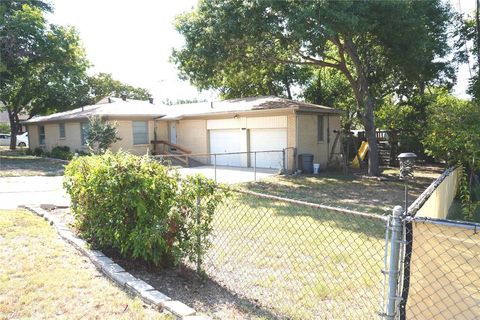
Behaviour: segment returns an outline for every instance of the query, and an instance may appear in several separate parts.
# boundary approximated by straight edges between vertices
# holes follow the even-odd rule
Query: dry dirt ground
[[[368,179],[359,172],[346,175],[334,172],[323,172],[319,175],[279,176],[270,177],[256,183],[241,184],[241,188],[267,194],[314,203],[322,204],[376,214],[389,214],[394,206],[399,205],[404,206],[404,182],[398,179],[398,168],[384,168],[381,179]],[[443,168],[436,166],[419,166],[415,168],[414,179],[409,182],[409,195],[410,203],[420,195],[442,172]]]

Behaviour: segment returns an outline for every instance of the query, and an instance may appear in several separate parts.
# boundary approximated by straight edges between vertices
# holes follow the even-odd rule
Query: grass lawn
[[[132,298],[101,275],[87,258],[78,253],[75,249],[62,241],[51,226],[44,220],[28,212],[20,210],[0,210],[0,281],[0,319],[49,319],[53,318],[76,319],[172,319],[145,305],[137,298]]]
[[[324,172],[319,175],[311,176],[274,176],[255,183],[244,184],[240,187],[249,190],[283,197],[339,207],[377,214],[391,213],[392,208],[396,205],[404,205],[404,183],[398,180],[398,169],[390,168],[383,171],[383,176],[390,179],[385,181],[365,179],[355,175],[349,175],[345,176],[341,173],[331,172]],[[414,201],[440,174],[443,169],[436,167],[418,167],[415,171],[415,180],[409,183],[410,193],[410,201]]]
[[[380,310],[384,248],[385,222],[303,206],[246,195],[237,194],[216,210],[213,220],[212,246],[208,252],[205,261],[205,267],[207,274],[230,290],[243,296],[276,314],[295,319],[374,319]]]
[[[14,151],[2,146],[0,149],[0,177],[25,176],[54,176],[63,175],[64,167],[64,163],[60,161],[38,157],[26,155],[25,150],[19,149]]]

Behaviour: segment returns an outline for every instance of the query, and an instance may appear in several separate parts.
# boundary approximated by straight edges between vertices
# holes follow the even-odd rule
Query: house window
[[[133,131],[133,143],[134,145],[143,144],[148,144],[148,122],[146,121],[132,121]]]
[[[82,122],[81,124],[80,122],[81,132],[81,145],[86,145],[87,136],[90,128],[90,126],[88,122]]]
[[[319,142],[323,142],[324,140],[324,116],[320,115],[318,115],[317,118],[317,141]]]
[[[65,139],[66,136],[65,131],[65,125],[64,123],[60,123],[59,126],[59,138],[61,139]]]
[[[38,127],[39,139],[39,145],[44,146],[45,144],[45,128],[44,126],[40,126]]]

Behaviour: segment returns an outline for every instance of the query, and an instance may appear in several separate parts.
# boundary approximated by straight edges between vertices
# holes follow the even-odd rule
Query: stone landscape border
[[[28,210],[43,218],[54,226],[60,237],[69,243],[84,255],[89,258],[96,268],[123,289],[133,294],[138,296],[145,302],[161,310],[166,310],[178,319],[185,320],[205,320],[209,318],[197,314],[196,310],[178,301],[173,300],[159,291],[144,281],[136,278],[100,251],[89,249],[87,243],[83,240],[79,238],[62,222],[56,217],[40,206],[32,205],[19,206]]]

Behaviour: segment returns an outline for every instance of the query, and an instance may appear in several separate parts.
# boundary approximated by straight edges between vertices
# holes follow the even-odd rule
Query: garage
[[[282,150],[287,147],[287,129],[250,129],[249,141],[250,145],[250,151]],[[273,152],[269,153],[260,153],[256,154],[256,166],[259,168],[272,168],[279,169],[283,167],[283,156],[282,152]],[[250,165],[254,167],[254,154],[250,153]]]
[[[226,129],[222,130],[210,130],[210,153],[215,153],[222,154],[220,153],[241,152],[241,130],[237,129]],[[241,154],[236,154],[234,155],[218,155],[216,158],[216,164],[226,166],[241,166]],[[214,156],[211,156],[211,163],[214,164]]]

